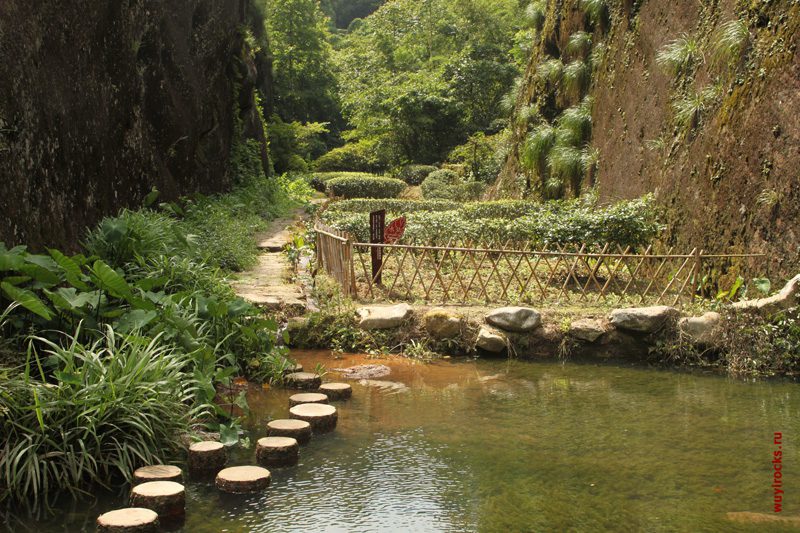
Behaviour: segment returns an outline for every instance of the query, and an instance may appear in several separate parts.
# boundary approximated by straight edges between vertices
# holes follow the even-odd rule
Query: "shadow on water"
[[[773,432],[782,432],[787,497],[784,515],[800,515],[800,455],[797,444],[800,433],[800,388],[792,382],[742,382],[718,376],[609,365],[535,363],[510,360],[445,360],[428,364],[392,357],[379,360],[352,354],[336,360],[329,352],[297,352],[293,355],[308,369],[321,362],[329,369],[368,363],[386,364],[392,373],[374,383],[353,381],[353,399],[339,403],[339,425],[334,433],[314,437],[302,450],[298,467],[273,470],[272,486],[261,495],[233,496],[217,493],[212,480],[187,481],[187,514],[183,532],[434,531],[764,531],[765,524],[738,524],[725,519],[728,512],[772,513]],[[125,504],[125,494],[102,496],[94,505],[74,504],[61,506],[54,517],[14,529],[42,532],[93,531],[97,514]],[[251,417],[247,421],[251,444],[264,434],[267,421],[288,416],[288,391],[250,386]],[[234,451],[232,464],[252,463],[253,448]],[[771,532],[789,526],[767,525]],[[332,370],[325,380],[338,380]]]

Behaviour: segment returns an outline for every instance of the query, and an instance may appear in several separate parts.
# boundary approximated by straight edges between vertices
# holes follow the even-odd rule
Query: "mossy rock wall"
[[[800,5],[789,0],[775,0],[767,2],[722,0],[712,2],[637,0],[609,0],[611,23],[607,33],[588,25],[577,0],[548,1],[546,17],[517,101],[517,116],[528,104],[546,105],[547,94],[536,74],[536,67],[547,58],[562,52],[571,33],[584,29],[593,33],[595,43],[604,42],[607,49],[594,73],[589,93],[594,99],[592,145],[600,151],[595,175],[585,178],[584,185],[597,184],[602,202],[630,198],[654,191],[670,222],[666,240],[686,251],[698,246],[708,251],[766,253],[766,258],[745,261],[740,270],[765,274],[775,278],[792,276],[800,265],[800,179],[800,126],[795,118],[800,115]],[[707,57],[690,75],[676,78],[657,65],[655,59],[662,47],[685,33],[700,42]],[[672,106],[677,97],[719,82],[723,92],[695,128],[687,134],[674,124]],[[715,64],[710,53],[716,31],[727,22],[737,19],[747,22],[751,40],[741,61],[733,66]],[[531,126],[512,118],[514,144],[493,196],[525,196],[525,173],[519,161],[519,150]]]
[[[3,66],[0,95],[0,241],[34,247],[55,246],[74,249],[83,236],[84,228],[124,206],[139,206],[153,185],[161,191],[160,202],[193,192],[213,193],[225,190],[232,184],[228,166],[233,143],[241,136],[265,140],[253,97],[255,85],[269,85],[269,75],[259,76],[256,66],[269,67],[269,59],[250,52],[242,31],[254,13],[247,0],[189,0],[178,2],[118,1],[90,3],[6,0],[0,3],[0,62]],[[266,164],[266,148],[261,156]]]

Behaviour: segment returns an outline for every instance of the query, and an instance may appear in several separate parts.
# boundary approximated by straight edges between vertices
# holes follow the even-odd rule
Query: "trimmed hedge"
[[[641,247],[651,242],[663,228],[654,209],[651,195],[635,200],[625,201],[606,207],[598,207],[595,201],[585,199],[539,203],[520,201],[479,202],[464,204],[455,202],[433,201],[363,200],[333,203],[322,215],[323,221],[336,228],[349,232],[362,241],[369,239],[369,223],[367,212],[378,209],[387,209],[387,220],[401,216],[407,216],[407,225],[403,242],[445,245],[449,240],[494,243],[507,241],[524,242],[539,247],[549,244],[574,244],[601,245],[608,243],[634,247]]]
[[[310,182],[311,186],[316,190],[323,193],[327,191],[327,181],[341,177],[378,177],[373,174],[362,172],[315,172]]]
[[[448,211],[457,210],[462,204],[456,202],[439,200],[433,201],[408,200],[396,199],[351,199],[331,203],[328,208],[328,212],[353,213],[367,213],[378,210],[384,209],[388,212],[405,214],[408,213],[422,211]]]
[[[437,167],[429,165],[406,165],[397,173],[397,177],[411,186],[417,186],[423,183],[424,180],[432,173],[437,171]]]
[[[392,178],[370,177],[339,177],[327,181],[327,189],[330,194],[335,197],[352,198],[395,198],[407,187],[406,183],[398,179]]]

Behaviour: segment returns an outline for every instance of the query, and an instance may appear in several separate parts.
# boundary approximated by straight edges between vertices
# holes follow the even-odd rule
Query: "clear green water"
[[[320,352],[295,355],[308,368],[321,361],[331,368],[367,362],[387,363],[394,371],[384,379],[404,383],[409,389],[398,393],[355,384],[353,400],[339,404],[339,426],[333,434],[316,437],[301,452],[300,465],[290,469],[273,469],[273,484],[263,495],[221,496],[208,482],[188,481],[185,532],[293,532],[484,531],[491,532],[554,531],[798,531],[775,523],[743,524],[728,521],[725,513],[747,511],[772,515],[772,482],[773,432],[783,432],[783,476],[786,492],[784,516],[800,516],[800,385],[786,382],[749,383],[716,377],[628,367],[498,361],[442,362],[427,366],[403,360],[369,361],[354,356],[336,361]],[[93,531],[97,514],[126,504],[124,494],[63,508],[50,520],[13,525],[15,531]],[[248,423],[253,442],[262,435],[267,420],[286,417],[288,391],[254,389],[249,396],[254,413]],[[253,449],[236,452],[233,464],[253,462]]]

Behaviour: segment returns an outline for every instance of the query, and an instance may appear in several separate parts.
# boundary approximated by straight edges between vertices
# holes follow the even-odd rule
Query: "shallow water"
[[[776,524],[744,525],[728,521],[725,513],[747,511],[772,514],[773,432],[783,432],[783,478],[786,497],[783,516],[800,516],[800,385],[786,382],[744,382],[718,377],[639,368],[512,361],[444,361],[428,365],[402,359],[373,360],[353,355],[337,361],[321,351],[293,354],[308,369],[320,361],[330,368],[377,362],[389,365],[393,372],[380,380],[403,383],[408,388],[363,386],[353,381],[354,399],[339,404],[339,425],[334,433],[315,437],[302,450],[298,467],[273,470],[272,486],[263,494],[248,496],[219,495],[210,482],[188,481],[185,532],[448,531],[782,531]],[[37,532],[93,531],[96,515],[125,504],[124,494],[61,509],[53,520],[26,524]],[[252,389],[249,398],[253,413],[247,424],[253,442],[263,435],[267,420],[287,417],[289,391]],[[253,462],[253,448],[236,452],[233,464]],[[17,523],[12,530],[24,531],[29,528]],[[325,380],[337,379],[332,371]]]

